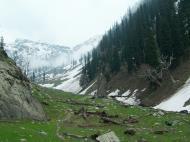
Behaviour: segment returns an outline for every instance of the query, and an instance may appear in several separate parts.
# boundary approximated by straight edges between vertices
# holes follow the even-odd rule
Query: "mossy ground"
[[[89,137],[95,134],[103,134],[110,131],[114,131],[120,140],[122,142],[136,142],[142,139],[144,139],[150,142],[189,142],[190,138],[190,116],[182,114],[176,113],[166,113],[162,116],[157,112],[159,111],[148,108],[136,107],[132,106],[126,107],[119,103],[109,99],[93,99],[89,96],[82,96],[74,95],[70,93],[66,93],[61,91],[33,86],[33,95],[41,102],[43,102],[43,106],[45,111],[50,119],[49,121],[42,122],[30,120],[17,121],[11,122],[0,122],[0,142],[19,142],[25,140],[28,142],[59,142],[63,141],[68,142],[82,142],[86,141],[88,142],[95,141]],[[98,115],[90,116],[85,119],[82,116],[76,115],[73,113],[81,109],[82,106],[89,111],[96,111],[100,112],[105,111],[109,115],[116,115],[120,116],[112,119],[115,121],[123,122],[122,121],[131,117],[134,119],[138,120],[138,123],[127,123],[122,125],[118,125],[109,123],[104,123]],[[63,134],[63,139],[60,139],[57,135],[58,124],[60,128],[58,130],[60,134],[64,133],[88,137],[85,139],[81,138],[81,139],[74,138],[70,136],[64,136]],[[130,128],[135,129],[136,134],[132,136],[123,133]],[[75,100],[76,102],[83,103],[92,104],[92,106],[76,104],[67,103],[67,100]],[[162,130],[167,131],[162,134],[156,134],[153,132]],[[164,123],[170,122],[174,125],[169,126]],[[103,105],[103,108],[98,108],[97,105]],[[42,134],[39,132],[44,132],[48,134],[46,135]]]

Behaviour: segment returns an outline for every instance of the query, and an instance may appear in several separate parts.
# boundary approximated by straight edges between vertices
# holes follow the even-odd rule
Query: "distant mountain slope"
[[[57,89],[62,90],[67,92],[78,93],[82,90],[82,86],[81,88],[80,83],[81,72],[83,65],[79,62],[78,61],[75,65],[71,64],[64,67],[57,67],[46,71],[46,79],[44,83],[42,78],[41,76],[38,83],[45,87],[48,87]],[[74,47],[73,50],[72,55],[71,55],[73,60],[77,60],[77,61],[83,56],[89,52],[93,50],[92,49],[96,48],[100,41],[102,37],[103,36],[96,36]]]
[[[92,49],[96,48],[98,44],[102,38],[102,36],[100,35],[96,36],[95,36],[91,38],[86,41],[83,42],[83,43],[76,45],[73,49],[73,57],[76,61],[77,60],[82,56],[86,55],[88,52],[92,51]]]
[[[28,71],[32,71],[39,70],[45,68],[53,68],[59,66],[63,66],[69,64],[71,60],[71,56],[72,50],[68,47],[57,45],[50,44],[38,42],[36,42],[28,40],[23,40],[19,39],[21,40],[16,40],[14,44],[9,44],[6,46],[6,50],[9,56],[15,60],[18,66],[20,66],[23,70]]]
[[[21,67],[22,71],[31,76],[33,72],[36,74],[41,74],[44,72],[48,72],[48,74],[52,71],[56,70],[58,68],[62,68],[72,63],[74,59],[77,63],[79,59],[90,51],[97,46],[100,40],[101,40],[101,36],[95,36],[72,48],[64,46],[58,45],[39,42],[23,39],[19,39],[14,42],[14,43],[6,45],[5,49],[8,55],[14,60],[15,60],[18,66]]]
[[[79,83],[80,81],[82,66],[83,65],[77,65],[73,67],[69,65],[70,66],[66,66],[64,72],[56,75],[53,77],[51,77],[51,74],[43,84],[40,85],[44,87],[52,88],[65,91],[66,92],[79,93],[82,89],[82,88]]]

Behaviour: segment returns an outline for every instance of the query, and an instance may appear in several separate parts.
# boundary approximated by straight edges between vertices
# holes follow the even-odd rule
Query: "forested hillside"
[[[129,10],[127,15],[125,15],[120,23],[116,23],[103,37],[97,49],[95,49],[90,53],[84,57],[85,61],[85,65],[83,69],[83,74],[81,78],[81,85],[86,86],[90,82],[96,78],[100,73],[103,74],[107,81],[109,81],[112,75],[117,74],[123,67],[127,69],[130,74],[137,71],[141,65],[146,64],[153,70],[160,73],[164,67],[169,69],[167,70],[174,70],[184,61],[189,60],[190,42],[190,0],[144,0],[138,7],[135,11],[133,10]]]

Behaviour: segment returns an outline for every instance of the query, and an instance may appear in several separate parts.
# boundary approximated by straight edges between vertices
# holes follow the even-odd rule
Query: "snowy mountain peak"
[[[77,60],[82,56],[83,56],[89,52],[91,51],[98,46],[99,43],[102,38],[102,35],[97,35],[99,36],[95,36],[82,43],[77,45],[74,47],[73,48],[73,56],[75,60]]]
[[[56,48],[61,48],[59,49],[63,48],[65,50],[71,50],[70,47],[60,45],[54,44],[50,44],[45,42],[35,41],[30,40],[26,39],[17,39],[16,38],[15,43],[17,46],[15,47],[19,47],[17,48],[22,47],[24,46],[22,45],[28,46],[32,46],[32,48],[36,48],[40,45],[41,46],[45,46],[49,48],[53,47]],[[22,46],[19,46],[20,45]]]
[[[40,68],[49,67],[55,67],[69,64],[70,62],[71,57],[70,56],[72,52],[72,50],[68,47],[57,45],[50,44],[38,42],[36,42],[29,40],[23,39],[17,39],[14,44],[8,44],[5,48],[5,49],[10,57],[12,57],[20,67],[24,70],[35,70]]]
[[[10,57],[15,60],[17,64],[22,70],[30,75],[31,75],[32,72],[37,72],[51,70],[55,68],[58,68],[66,66],[70,64],[73,60],[77,61],[81,58],[80,57],[86,54],[96,47],[100,41],[102,37],[103,36],[95,36],[84,42],[72,48],[65,46],[53,44],[46,43],[38,41],[34,41],[26,39],[16,39],[14,43],[6,45],[5,49],[9,56]]]

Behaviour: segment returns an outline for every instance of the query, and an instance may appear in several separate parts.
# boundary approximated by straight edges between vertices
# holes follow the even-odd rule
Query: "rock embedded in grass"
[[[167,121],[165,121],[165,124],[168,126],[173,126],[173,122]]]
[[[20,142],[26,142],[28,141],[24,138],[20,139]]]
[[[43,131],[41,131],[38,133],[44,136],[47,136],[48,135],[47,132]]]
[[[162,129],[160,130],[156,130],[155,129],[154,134],[161,135],[162,135],[169,132],[170,131]]]
[[[147,140],[143,138],[137,141],[138,142],[147,142]]]
[[[127,129],[124,133],[128,135],[134,136],[136,133],[135,129],[129,128],[131,129]]]

